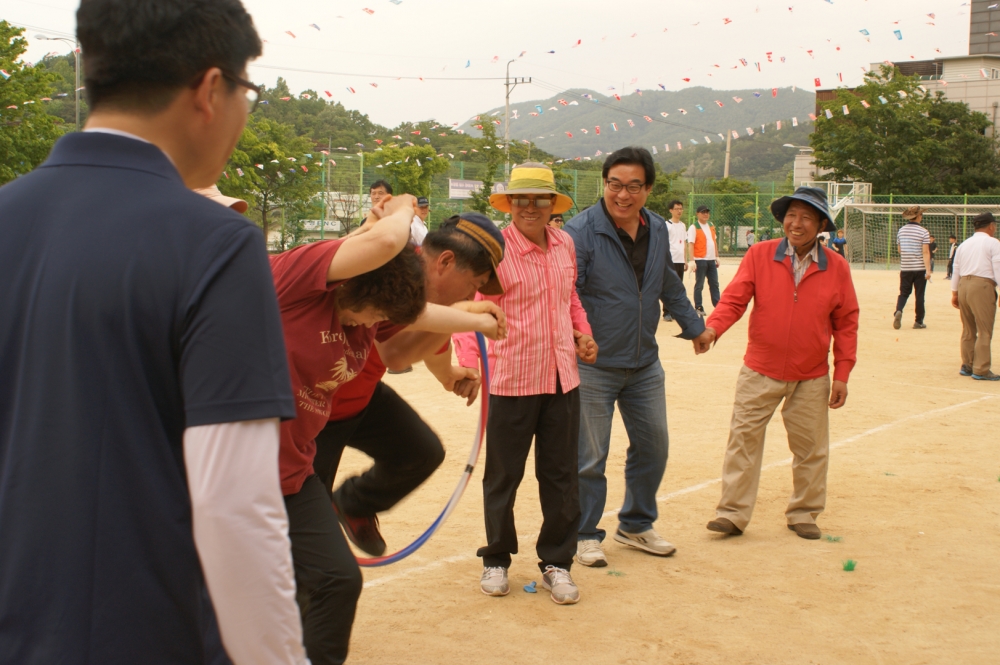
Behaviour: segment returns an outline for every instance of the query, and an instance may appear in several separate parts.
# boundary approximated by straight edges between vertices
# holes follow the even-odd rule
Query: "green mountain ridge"
[[[665,144],[674,152],[678,141],[686,148],[693,147],[691,140],[704,145],[706,135],[712,143],[724,141],[719,135],[735,129],[744,138],[748,127],[759,133],[762,124],[770,128],[779,120],[790,129],[793,116],[802,124],[810,123],[808,117],[815,109],[815,93],[781,87],[774,98],[770,89],[716,90],[704,87],[693,87],[677,91],[645,91],[624,96],[620,101],[589,89],[571,89],[546,98],[511,105],[510,135],[512,139],[533,141],[545,151],[563,158],[595,156],[598,150],[606,153],[628,145],[639,145],[665,153]],[[504,108],[489,110],[481,119],[503,120]],[[473,125],[481,124],[473,119],[461,126],[463,130],[474,136],[480,135]],[[538,113],[536,106],[542,106],[542,112],[534,117],[529,113]],[[742,98],[740,103],[734,102],[734,97]],[[497,133],[502,136],[502,124]],[[512,118],[516,109],[518,118]]]

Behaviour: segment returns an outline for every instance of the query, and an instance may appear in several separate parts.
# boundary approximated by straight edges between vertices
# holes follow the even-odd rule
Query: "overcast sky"
[[[485,3],[468,0],[312,0],[244,0],[265,43],[264,55],[249,68],[250,79],[268,85],[284,75],[294,93],[311,87],[387,126],[432,118],[446,123],[461,122],[480,111],[503,105],[505,64],[512,58],[511,76],[533,77],[539,85],[518,86],[511,96],[512,103],[551,96],[554,90],[585,86],[608,95],[664,86],[669,90],[698,85],[721,89],[765,88],[793,85],[812,90],[817,77],[825,87],[850,86],[858,84],[868,63],[962,55],[968,52],[969,4],[951,0],[612,0],[507,0]],[[28,60],[35,61],[51,51],[67,52],[62,43],[32,39],[38,32],[73,34],[76,0],[4,0],[0,18],[28,27]],[[483,78],[499,80],[454,80],[463,78]]]

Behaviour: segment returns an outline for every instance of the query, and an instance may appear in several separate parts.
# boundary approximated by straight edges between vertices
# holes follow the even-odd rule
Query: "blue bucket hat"
[[[820,232],[835,233],[837,229],[829,212],[826,192],[822,189],[802,186],[796,189],[792,195],[782,197],[773,201],[770,206],[770,210],[777,221],[782,222],[791,202],[797,200],[814,207],[827,222],[826,228],[820,228]]]

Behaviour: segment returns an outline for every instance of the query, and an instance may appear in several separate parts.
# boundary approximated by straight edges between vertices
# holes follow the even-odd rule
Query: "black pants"
[[[356,517],[371,517],[392,507],[425,481],[443,462],[445,453],[439,438],[404,399],[384,383],[379,382],[368,406],[359,416],[348,420],[329,423],[317,437],[314,469],[325,487],[330,491],[345,446],[351,446],[373,458],[374,466],[362,475],[349,478],[333,493],[339,506],[346,514]]]
[[[674,270],[678,276],[681,280],[683,282],[685,271],[686,263],[673,263],[672,266]]]
[[[954,257],[948,258],[947,266],[947,270],[946,279],[950,279],[953,273],[953,269]]]
[[[715,260],[696,260],[696,280],[694,292],[694,303],[696,308],[703,308],[702,295],[705,281],[707,276],[711,300],[713,307],[717,306],[721,296],[719,286],[718,271]]]
[[[580,513],[578,482],[578,440],[580,420],[579,389],[574,389],[564,394],[557,381],[556,394],[517,397],[491,396],[487,436],[486,464],[483,482],[486,535],[488,544],[477,551],[486,567],[510,567],[511,555],[519,551],[514,519],[514,507],[517,489],[523,477],[528,454],[533,437],[535,441],[535,475],[538,482],[543,521],[536,545],[540,569],[544,572],[546,566],[551,565],[569,570],[576,552]]]
[[[912,290],[915,294],[915,323],[923,323],[925,314],[925,294],[926,282],[925,271],[920,270],[918,271],[900,271],[900,289],[895,311],[902,311]]]
[[[297,599],[303,619],[304,642],[307,654],[313,665],[339,665],[345,661],[358,598],[361,594],[363,581],[359,567],[342,531],[330,501],[329,492],[316,475],[308,477],[299,493],[283,497],[289,520],[289,531],[297,590]]]

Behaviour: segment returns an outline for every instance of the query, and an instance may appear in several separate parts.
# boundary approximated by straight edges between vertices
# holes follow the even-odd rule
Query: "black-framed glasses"
[[[248,110],[248,114],[253,113],[259,104],[261,92],[261,87],[251,82],[224,71],[221,74],[226,79],[246,89],[245,96]]]
[[[617,180],[606,180],[606,186],[611,192],[618,193],[624,188],[631,194],[637,194],[645,187],[645,183],[638,183],[632,182],[626,185]]]
[[[545,196],[539,197],[518,196],[510,196],[511,205],[514,207],[519,207],[524,208],[529,207],[532,203],[539,209],[552,207],[553,201],[552,197]]]

